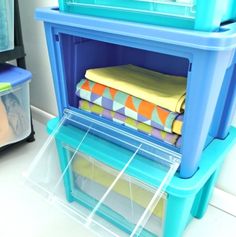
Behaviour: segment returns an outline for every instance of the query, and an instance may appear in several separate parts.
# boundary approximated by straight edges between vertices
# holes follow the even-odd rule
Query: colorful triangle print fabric
[[[147,101],[141,99],[135,96],[130,95],[124,92],[106,86],[86,79],[82,79],[77,85],[76,93],[79,97],[83,99],[91,102],[104,108],[121,114],[138,121],[142,123],[167,132],[170,133],[175,133],[181,135],[182,126],[183,122],[183,116],[175,112],[170,111]]]
[[[79,103],[79,108],[86,111],[94,113],[105,118],[109,119],[118,123],[132,128],[133,129],[140,131],[159,139],[160,140],[175,146],[180,147],[182,142],[178,141],[181,137],[177,134],[169,133],[166,132],[143,123],[133,119],[117,112],[106,109],[105,108],[98,105],[85,100],[80,100]]]

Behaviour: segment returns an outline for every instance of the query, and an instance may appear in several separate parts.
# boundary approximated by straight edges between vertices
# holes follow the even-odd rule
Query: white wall
[[[228,155],[224,163],[217,183],[217,187],[227,192],[236,196],[236,144]],[[233,122],[233,126],[235,126],[236,128],[236,114],[235,114]]]
[[[26,55],[27,53],[26,59],[27,69],[31,71],[33,75],[32,81],[30,86],[31,92],[31,104],[45,111],[55,115],[57,114],[57,109],[52,80],[52,75],[51,73],[46,44],[43,23],[35,20],[34,15],[35,8],[39,7],[48,6],[57,6],[57,0],[19,0],[21,18],[23,37],[25,47]]]
[[[44,33],[43,26],[43,22],[37,22],[34,18],[34,11],[36,7],[49,6],[57,6],[57,0],[20,0],[21,17],[25,47],[27,55],[26,61],[28,69],[33,73],[33,79],[31,85],[31,104],[43,110],[52,114],[57,114],[55,98],[53,90],[52,78],[50,68],[46,46]],[[224,163],[223,168],[218,181],[217,186],[221,189],[235,195],[236,197],[236,187],[235,183],[236,179],[236,145]],[[234,123],[236,127],[236,115]]]

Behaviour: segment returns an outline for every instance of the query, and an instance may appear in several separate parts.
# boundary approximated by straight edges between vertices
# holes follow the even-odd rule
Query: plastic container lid
[[[119,39],[123,41],[123,38],[132,37],[144,40],[147,40],[161,43],[170,44],[177,46],[181,46],[204,50],[218,51],[222,50],[226,51],[227,50],[235,49],[236,45],[236,23],[231,23],[221,26],[218,32],[204,32],[191,30],[181,29],[136,23],[132,22],[114,20],[103,18],[72,14],[60,12],[57,8],[37,8],[35,15],[36,19],[49,23],[72,27],[76,27],[76,29],[83,29],[112,34],[113,35],[119,35]]]
[[[0,63],[0,93],[3,92],[5,92],[25,82],[30,80],[32,77],[32,73],[24,69],[8,64],[4,63]]]

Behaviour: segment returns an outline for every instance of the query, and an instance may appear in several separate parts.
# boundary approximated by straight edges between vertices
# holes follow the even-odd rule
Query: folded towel
[[[129,196],[127,197],[117,192],[113,188],[112,192],[110,192],[108,197],[103,200],[101,210],[112,216],[115,223],[119,223],[119,221],[125,221],[125,226],[129,233],[134,229],[145,209],[140,205],[135,202],[133,196],[131,200]],[[74,183],[73,190],[77,190],[72,194],[80,200],[80,194],[82,193],[83,198],[86,198],[86,202],[89,203],[90,197],[93,201],[94,206],[101,199],[101,195],[107,191],[108,187],[104,186],[101,184],[83,176],[78,175],[73,171],[73,177]],[[160,217],[151,212],[151,215],[148,221],[145,225],[140,236],[145,237],[156,237],[155,233],[161,233],[160,227],[162,227],[156,223],[160,223]],[[145,190],[141,190],[141,193],[136,193],[142,195]],[[131,192],[134,189],[131,187]],[[128,181],[126,185],[129,185]],[[159,202],[158,205],[162,205]],[[159,201],[162,203],[162,200]]]
[[[101,106],[106,109],[114,111],[156,128],[171,133],[173,132],[181,135],[183,116],[180,117],[178,113],[172,112],[154,104],[141,99],[123,92],[106,86],[86,79],[82,79],[77,85],[76,94],[81,98],[88,101]]]
[[[28,125],[29,123],[28,118],[24,111],[20,102],[16,95],[12,93],[10,93],[3,96],[2,97],[3,104],[5,105],[6,110],[9,123],[16,137],[22,136],[25,133],[29,126]]]
[[[171,111],[181,113],[179,112],[183,112],[182,106],[183,106],[185,100],[186,88],[186,78],[164,74],[132,65],[125,65],[121,66],[118,66],[102,68],[90,69],[86,71],[85,77],[90,80],[107,86],[137,97],[144,100],[160,106]]]
[[[179,114],[175,119],[173,123],[172,132],[178,134],[178,135],[182,135],[182,131],[183,123],[184,116],[183,114]]]
[[[0,96],[0,147],[6,145],[11,142],[14,137],[14,134],[11,127],[10,126],[8,120],[6,109],[2,101]]]
[[[102,163],[96,161],[95,163],[88,160],[89,159],[82,156],[78,156],[80,157],[74,159],[72,165],[73,172],[81,177],[84,177],[97,183],[107,188],[111,185],[115,178],[114,174],[114,170],[108,166],[105,167]],[[122,178],[114,187],[113,191],[121,195],[130,199],[142,207],[146,208],[152,198],[154,193],[143,188],[134,183],[130,183]],[[153,214],[158,217],[163,218],[164,210],[164,201],[162,198],[159,202],[158,206],[154,209]],[[88,185],[78,185],[81,190],[85,192],[87,187],[88,189]]]
[[[177,142],[180,136],[176,134],[168,133],[164,131],[154,128],[153,127],[135,120],[119,113],[114,111],[108,110],[98,105],[97,105],[85,100],[80,100],[79,103],[79,108],[86,111],[94,113],[105,118],[109,119],[118,123],[132,128],[133,129],[143,132],[169,144],[174,145],[178,144],[179,148],[181,144]]]

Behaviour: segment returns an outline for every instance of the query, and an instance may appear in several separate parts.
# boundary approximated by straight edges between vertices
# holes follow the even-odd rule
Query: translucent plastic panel
[[[13,89],[2,92],[0,92],[0,118],[1,116],[0,123],[0,147],[14,143],[19,141],[25,138],[29,135],[31,131],[30,120],[30,112],[29,89],[29,83],[27,82],[13,88]]]
[[[91,6],[91,8],[96,8],[100,9],[105,8],[103,9],[108,8],[112,9],[113,8],[122,9],[126,9],[143,11],[148,11],[154,13],[159,13],[167,15],[178,16],[189,17],[193,17],[195,12],[195,0],[155,0],[157,1],[151,0],[96,0],[65,0],[64,3],[71,7],[87,6],[87,7]]]
[[[120,179],[116,179],[119,175],[118,171],[108,166],[96,161],[95,159],[88,157],[81,153],[78,153],[76,159],[74,159],[72,167],[72,196],[79,200],[81,196],[85,196],[86,203],[89,199],[95,200],[95,206],[87,218],[87,226],[93,225],[94,221],[99,222],[101,216],[108,221],[102,223],[108,229],[113,231],[114,236],[129,236],[139,221],[141,217],[150,203],[155,193],[156,189],[146,184],[126,174],[120,175]],[[164,195],[154,209],[149,212],[150,218],[145,225],[145,227],[142,231],[142,236],[160,236],[162,228],[162,223],[165,213],[165,195]],[[110,223],[114,223],[112,227]]]
[[[123,133],[119,130],[105,124],[95,121],[83,115],[77,114],[67,110],[65,115],[62,120],[52,127],[56,126],[48,140],[35,159],[26,175],[28,183],[54,204],[59,205],[65,211],[85,226],[95,231],[95,233],[101,236],[145,236],[161,236],[162,226],[165,210],[165,203],[166,195],[164,191],[167,185],[178,168],[180,160],[177,155],[167,150],[152,144],[148,144],[136,137]]]

